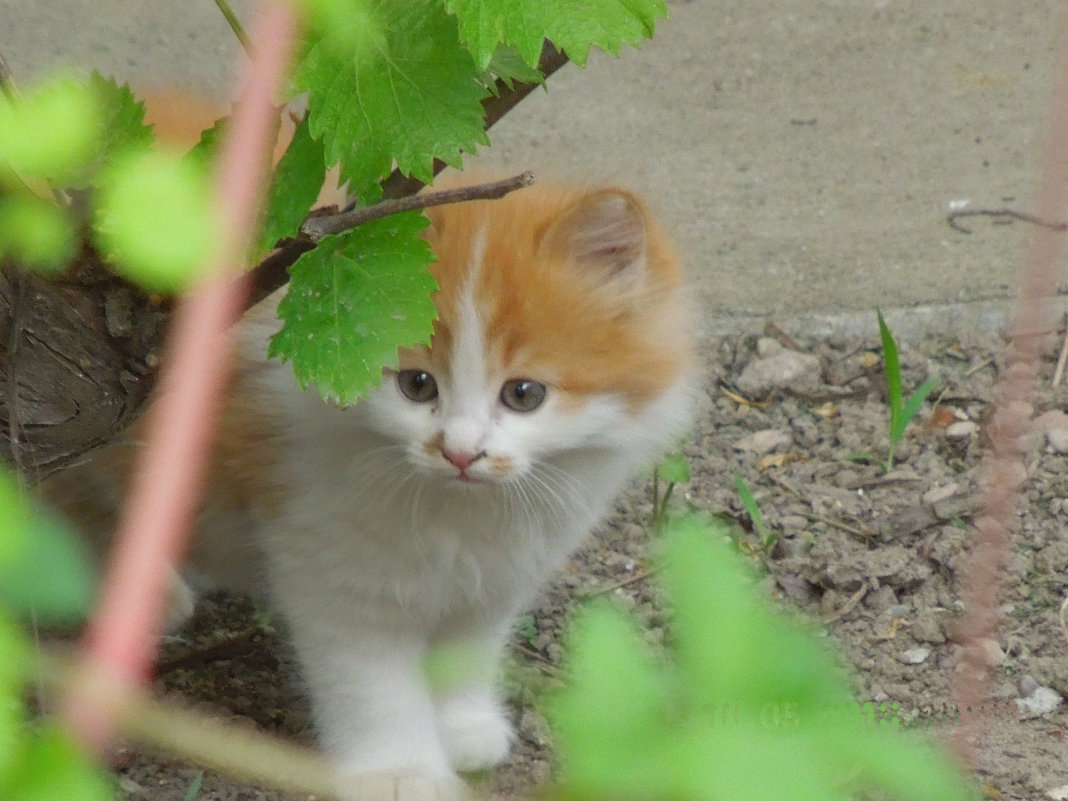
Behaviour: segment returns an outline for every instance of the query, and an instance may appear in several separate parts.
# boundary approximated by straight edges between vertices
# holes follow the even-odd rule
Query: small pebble
[[[905,664],[921,664],[927,660],[930,655],[930,649],[926,648],[915,648],[903,651],[898,656],[899,661]]]
[[[1046,796],[1053,801],[1068,801],[1068,783],[1059,787],[1053,788],[1047,791],[1046,792]]]
[[[946,642],[946,638],[937,615],[929,610],[924,610],[917,613],[910,628],[911,635],[919,642],[934,644],[940,644]]]
[[[984,638],[979,643],[982,650],[985,662],[992,667],[997,667],[1004,663],[1006,657],[1004,652],[996,641],[988,638]]]
[[[922,501],[927,504],[933,504],[951,497],[957,493],[959,489],[958,484],[952,482],[940,487],[935,487],[929,490],[922,495]]]
[[[970,437],[978,433],[979,427],[975,422],[969,421],[961,421],[950,424],[945,430],[945,436],[948,438],[961,439]]]
[[[1025,720],[1040,717],[1051,713],[1063,702],[1063,698],[1050,688],[1040,686],[1026,697],[1016,699],[1020,719]]]
[[[765,429],[745,436],[734,443],[733,448],[738,451],[762,455],[788,447],[793,443],[789,434],[778,429]]]

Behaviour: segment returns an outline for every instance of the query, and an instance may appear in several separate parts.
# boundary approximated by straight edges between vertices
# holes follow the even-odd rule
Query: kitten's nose
[[[445,459],[461,471],[466,470],[472,463],[486,455],[484,451],[477,453],[458,451],[453,452],[448,450],[442,449],[442,453]]]

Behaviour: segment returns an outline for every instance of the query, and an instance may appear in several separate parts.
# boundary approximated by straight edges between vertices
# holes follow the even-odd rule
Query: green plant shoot
[[[687,483],[691,480],[691,472],[685,454],[680,449],[669,454],[654,468],[652,490],[652,530],[657,530],[663,525],[667,512],[667,506],[672,496],[676,485]],[[661,493],[661,481],[666,482],[666,486]]]
[[[765,550],[770,549],[777,539],[777,535],[769,533],[761,511],[747,483],[739,474],[734,474],[735,484],[744,508],[748,514]]]
[[[607,601],[594,602],[575,618],[567,642],[568,680],[547,704],[562,766],[555,799],[592,801],[637,797],[648,801],[782,801],[853,801],[857,793],[874,792],[902,801],[975,801],[978,797],[950,759],[899,726],[885,725],[854,701],[833,657],[816,635],[774,609],[755,591],[753,575],[724,541],[726,530],[689,517],[668,523],[657,565],[673,614],[672,636],[666,652],[653,650],[637,626]]]
[[[884,359],[884,370],[888,391],[888,402],[890,411],[889,445],[886,459],[882,465],[884,472],[890,472],[893,467],[895,450],[902,437],[907,426],[917,413],[929,394],[934,390],[938,383],[936,379],[927,379],[903,404],[903,394],[900,367],[896,343],[880,311],[876,308]]]

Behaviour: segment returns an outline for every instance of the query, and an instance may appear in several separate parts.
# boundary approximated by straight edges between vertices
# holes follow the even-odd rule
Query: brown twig
[[[1007,224],[1013,220],[1017,220],[1057,231],[1068,231],[1068,223],[1050,221],[1028,213],[1007,208],[1002,209],[965,209],[952,211],[947,214],[946,221],[951,228],[965,234],[971,234],[972,230],[958,223],[959,218],[981,216],[985,216],[997,218],[996,223]]]
[[[863,581],[860,587],[834,614],[824,619],[824,623],[832,623],[841,619],[855,608],[866,595],[869,590],[869,585]]]
[[[982,705],[991,673],[983,641],[997,636],[997,611],[1009,566],[1012,534],[1018,525],[1022,488],[1018,476],[1025,471],[1037,365],[1050,344],[1052,300],[1056,293],[1057,265],[1063,249],[1065,225],[1040,223],[1033,228],[1020,274],[1020,287],[1010,327],[1011,343],[995,388],[989,450],[983,457],[981,503],[974,521],[974,543],[966,566],[962,597],[965,607],[960,628],[964,647],[954,700],[963,717],[954,737],[955,752],[968,764],[974,764],[974,741],[982,734],[983,716],[965,713]],[[1063,215],[1068,197],[1068,17],[1064,17],[1060,33],[1054,86],[1039,172],[1038,216],[1028,222],[1056,219]]]
[[[404,212],[440,205],[484,199],[498,199],[518,189],[531,185],[534,181],[534,173],[527,171],[513,177],[497,181],[387,200],[365,207],[358,207],[337,214],[322,216],[313,216],[306,219],[300,228],[300,232],[314,243],[318,243],[323,237],[343,232],[369,221]]]
[[[12,71],[2,53],[0,53],[0,92],[10,100],[15,100],[18,96],[18,88]]]

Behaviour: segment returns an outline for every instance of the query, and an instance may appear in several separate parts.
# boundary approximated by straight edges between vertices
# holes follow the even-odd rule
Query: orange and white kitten
[[[242,328],[243,353],[193,554],[193,567],[241,585],[249,578],[250,553],[261,563],[272,603],[287,622],[302,667],[320,739],[341,772],[383,777],[401,800],[456,797],[463,787],[456,773],[494,766],[507,756],[513,733],[494,686],[496,663],[515,617],[565,562],[632,474],[655,457],[687,427],[691,407],[690,344],[676,255],[636,196],[616,188],[582,189],[536,185],[495,201],[477,201],[431,209],[427,237],[438,259],[430,268],[440,286],[433,300],[439,315],[430,345],[401,350],[399,370],[386,370],[382,385],[353,407],[341,408],[297,387],[287,366],[262,361],[268,336],[279,326],[269,302],[249,316]],[[448,686],[431,685],[424,671],[429,653],[445,648],[463,648],[471,671]]]

